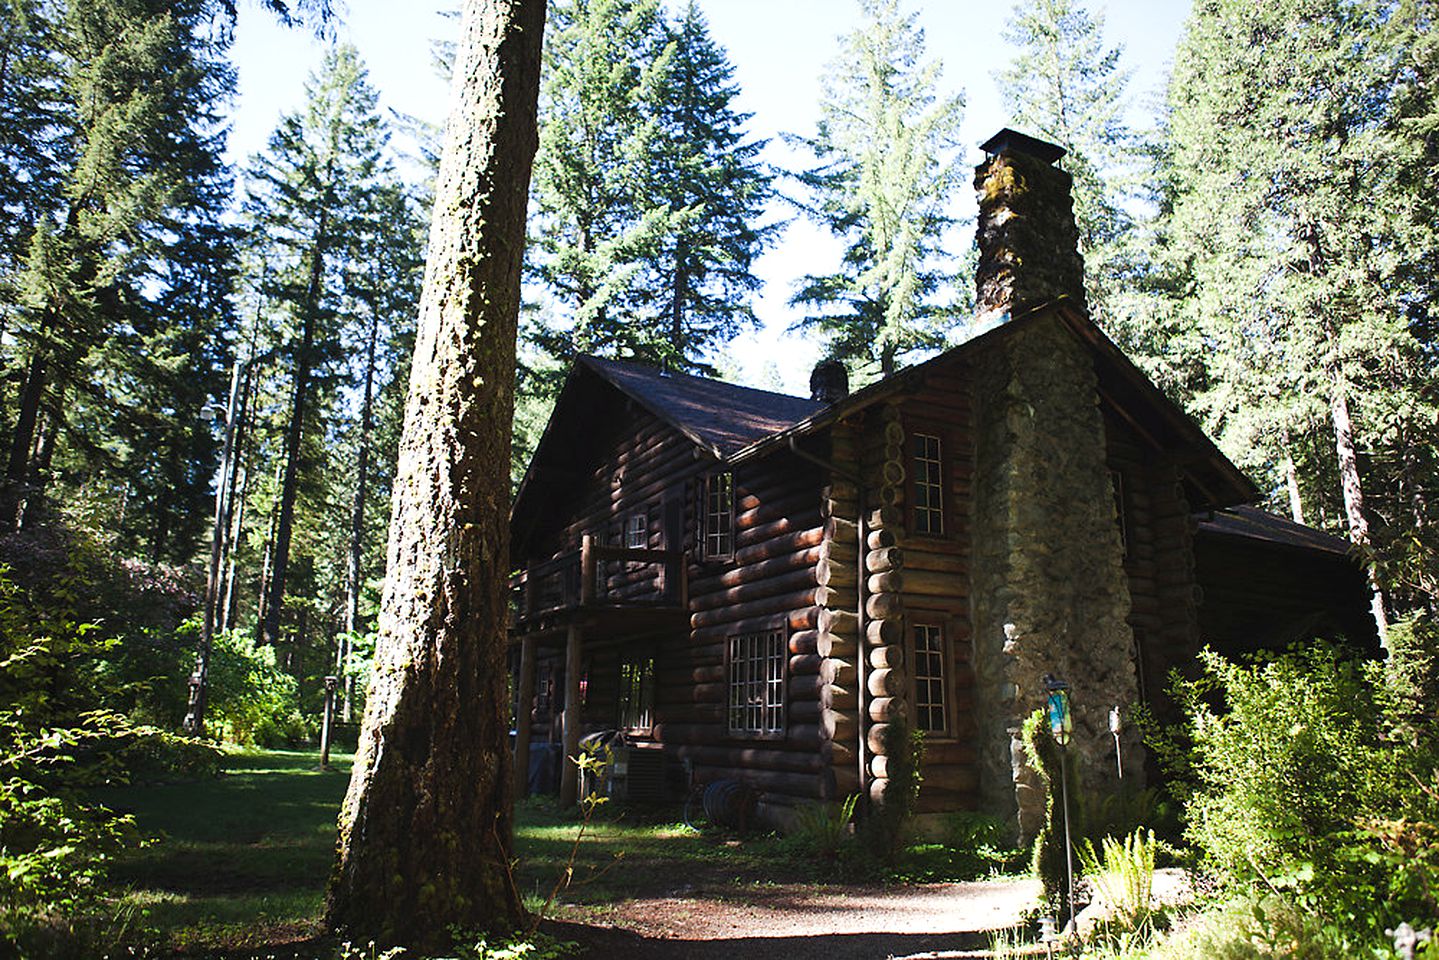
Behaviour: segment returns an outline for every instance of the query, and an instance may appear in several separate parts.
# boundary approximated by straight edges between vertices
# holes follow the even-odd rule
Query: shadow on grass
[[[142,834],[153,840],[117,859],[111,871],[112,881],[127,890],[118,909],[136,913],[143,926],[158,931],[169,945],[226,948],[265,945],[315,933],[334,852],[337,813],[349,780],[350,756],[332,754],[330,770],[319,769],[317,752],[297,751],[237,752],[226,757],[223,775],[213,780],[112,789],[99,792],[96,797],[113,809],[134,814]]]

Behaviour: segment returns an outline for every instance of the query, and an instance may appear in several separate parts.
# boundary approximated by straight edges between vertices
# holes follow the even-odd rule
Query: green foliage
[[[256,645],[250,632],[225,631],[214,638],[209,673],[209,699],[207,726],[223,738],[235,743],[274,748],[295,745],[311,738],[315,731],[315,719],[301,715],[298,706],[298,685],[295,678],[280,668],[274,647]]]
[[[1048,721],[1044,709],[1038,709],[1024,720],[1021,734],[1027,756],[1043,785],[1045,801],[1043,822],[1034,839],[1031,856],[1031,871],[1041,881],[1045,902],[1053,906],[1063,901],[1068,881],[1063,814],[1057,811],[1062,802],[1060,765],[1064,759],[1050,732]]]
[[[1150,274],[1160,293],[1121,339],[1139,350],[1172,393],[1181,395],[1232,459],[1291,510],[1352,535],[1402,608],[1432,601],[1437,591],[1434,499],[1423,491],[1439,457],[1434,381],[1434,265],[1439,257],[1432,185],[1439,160],[1432,136],[1434,85],[1417,80],[1435,64],[1432,4],[1286,0],[1257,5],[1241,0],[1197,2],[1176,54],[1157,180],[1159,209]]]
[[[922,782],[921,768],[924,751],[924,733],[913,729],[903,719],[887,723],[883,741],[888,776],[881,801],[872,805],[860,828],[860,837],[866,848],[884,864],[893,865],[903,851],[906,833],[912,819]]]
[[[1439,788],[1430,788],[1437,759],[1431,751],[1388,736],[1381,666],[1357,663],[1324,646],[1246,664],[1233,664],[1206,650],[1200,657],[1205,675],[1177,691],[1188,712],[1193,783],[1186,804],[1189,837],[1215,872],[1236,888],[1273,890],[1324,920],[1336,937],[1358,943],[1378,941],[1385,927],[1434,915],[1435,859],[1424,853],[1439,822]]]
[[[1283,897],[1272,895],[1253,895],[1240,898],[1203,913],[1181,925],[1153,949],[1143,955],[1154,960],[1252,960],[1263,957],[1290,958],[1294,960],[1352,960],[1359,955],[1353,945],[1311,911]],[[1382,953],[1365,951],[1369,956],[1390,956],[1387,950]]]
[[[1080,841],[1075,847],[1085,874],[1113,913],[1115,919],[1129,929],[1136,929],[1147,919],[1152,907],[1152,895],[1157,845],[1153,831],[1136,830],[1121,841],[1107,836],[1101,842],[1101,853],[1096,853],[1094,846],[1087,838]]]
[[[827,862],[833,862],[838,858],[841,848],[851,835],[850,825],[859,799],[859,794],[851,794],[842,801],[809,803],[796,808],[794,821],[791,829],[787,835],[802,849]]]
[[[862,25],[842,40],[842,50],[826,71],[820,121],[814,135],[800,140],[815,156],[816,166],[797,175],[807,193],[804,210],[845,244],[843,259],[832,274],[804,277],[790,303],[814,310],[795,325],[825,335],[831,355],[882,374],[892,373],[905,354],[938,346],[957,311],[946,302],[948,277],[954,269],[941,252],[951,221],[950,204],[964,177],[959,161],[958,134],[963,112],[963,97],[940,94],[940,62],[925,60],[924,34],[914,13],[901,13],[898,0],[861,0]]]
[[[515,934],[497,939],[491,935],[477,935],[454,931],[454,950],[443,957],[420,956],[402,947],[394,947],[382,951],[372,942],[361,948],[345,942],[334,956],[334,960],[434,960],[555,960],[574,955],[579,945],[569,941],[562,941],[548,935],[539,933]]]
[[[115,644],[92,624],[80,623],[60,609],[39,606],[13,584],[4,568],[0,566],[0,948],[50,952],[39,945],[56,934],[57,917],[91,909],[100,901],[107,865],[116,853],[138,840],[131,818],[116,816],[89,801],[84,790],[97,784],[211,772],[216,761],[215,751],[207,745],[134,724],[120,713],[96,707],[99,700],[69,686],[85,675],[88,661],[105,657]]]
[[[757,158],[763,144],[744,138],[745,115],[734,110],[733,70],[694,3],[669,21],[657,0],[564,0],[551,6],[545,48],[546,66],[540,100],[541,144],[535,161],[530,266],[552,296],[557,316],[529,326],[528,336],[545,356],[565,362],[581,351],[635,358],[672,369],[708,370],[705,354],[743,329],[758,324],[747,298],[759,285],[752,266],[774,230],[756,223],[771,192],[770,177]]]
[[[1125,248],[1130,222],[1126,211],[1125,167],[1132,165],[1137,145],[1125,122],[1126,88],[1132,72],[1120,68],[1121,47],[1104,47],[1104,14],[1091,14],[1080,0],[1027,0],[1014,6],[1004,37],[1016,50],[1013,61],[996,76],[1015,128],[1051,141],[1067,150],[1063,168],[1073,177],[1074,211],[1085,268],[1085,285],[1091,314],[1106,324],[1113,310],[1110,301],[1119,295],[1132,267]]]

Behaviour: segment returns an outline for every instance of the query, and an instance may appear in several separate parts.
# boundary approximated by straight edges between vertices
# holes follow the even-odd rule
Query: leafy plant
[[[1061,765],[1064,761],[1058,746],[1050,734],[1047,719],[1043,709],[1037,709],[1024,722],[1021,733],[1026,752],[1032,766],[1043,782],[1045,802],[1043,822],[1033,841],[1031,860],[1032,873],[1042,882],[1044,900],[1052,907],[1062,901],[1067,885],[1067,865],[1062,815],[1056,816],[1056,807],[1061,804]]]
[[[831,862],[836,859],[843,844],[850,836],[849,826],[859,799],[857,792],[838,802],[818,802],[802,805],[796,809],[794,823],[789,836],[800,846],[810,851],[822,860]]]
[[[1116,920],[1131,930],[1138,928],[1151,911],[1156,844],[1153,831],[1136,830],[1121,841],[1107,836],[1101,842],[1102,856],[1096,853],[1094,846],[1088,839],[1082,840],[1076,847],[1085,875],[1112,911]]]
[[[888,864],[893,865],[902,849],[905,831],[912,819],[922,781],[921,768],[924,750],[923,733],[911,728],[901,720],[887,724],[883,740],[887,765],[888,777],[880,803],[874,804],[861,826],[860,833],[873,854]]]
[[[578,755],[568,759],[578,767],[578,779],[581,784],[590,783],[595,785],[594,789],[580,797],[581,821],[570,849],[568,857],[546,900],[533,917],[528,933],[533,935],[561,892],[573,883],[575,862],[583,839],[597,811],[608,802],[608,798],[599,793],[599,785],[603,783],[614,760],[613,749],[608,745],[596,741],[583,745]],[[513,871],[509,882],[514,883]]]

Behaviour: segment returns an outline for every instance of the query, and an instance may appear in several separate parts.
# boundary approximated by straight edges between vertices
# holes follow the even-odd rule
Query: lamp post
[[[1114,739],[1116,750],[1116,759],[1118,779],[1122,781],[1123,777],[1122,750],[1121,744],[1122,722],[1120,707],[1116,705],[1109,710],[1109,729]]]
[[[1074,930],[1075,907],[1074,877],[1067,791],[1067,747],[1070,742],[1073,727],[1068,684],[1051,674],[1044,677],[1047,694],[1047,708],[1052,733],[1057,744],[1060,748],[1061,795],[1064,825],[1069,920],[1065,928],[1067,933]]]
[[[207,403],[202,410],[202,417],[210,424],[223,417],[225,422],[220,467],[216,486],[215,513],[210,557],[207,574],[201,641],[194,672],[189,679],[190,691],[188,710],[182,727],[190,736],[201,736],[204,731],[204,718],[207,702],[207,680],[217,610],[219,570],[226,532],[225,527],[231,493],[230,464],[233,453],[241,380],[248,363],[237,359],[234,365],[227,407]]]

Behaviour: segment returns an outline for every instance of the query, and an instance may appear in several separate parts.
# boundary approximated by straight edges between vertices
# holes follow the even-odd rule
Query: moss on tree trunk
[[[429,254],[396,481],[375,671],[350,788],[341,815],[338,857],[329,897],[328,921],[355,939],[430,949],[446,945],[449,924],[494,929],[515,925],[524,913],[509,878],[512,833],[505,668],[508,477],[516,333],[528,182],[536,143],[536,113],[544,0],[467,0],[445,147],[437,187]]]

